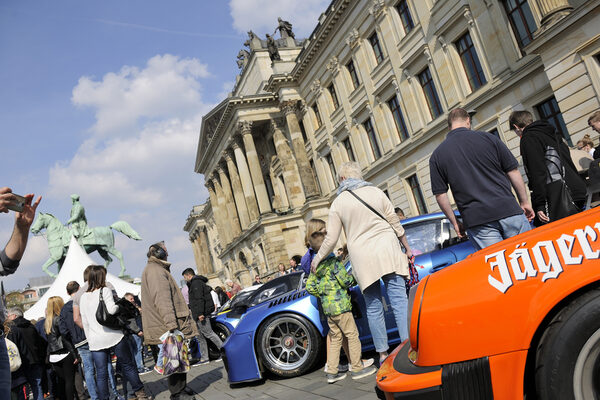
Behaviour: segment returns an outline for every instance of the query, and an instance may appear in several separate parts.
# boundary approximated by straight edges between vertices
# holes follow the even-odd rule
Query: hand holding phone
[[[13,201],[9,203],[8,203],[6,207],[10,210],[17,212],[23,212],[24,207],[27,201],[28,200],[24,197],[13,193]]]
[[[6,213],[9,209],[9,205],[13,203],[15,200],[15,195],[13,194],[11,189],[7,187],[4,187],[0,188],[0,212]]]

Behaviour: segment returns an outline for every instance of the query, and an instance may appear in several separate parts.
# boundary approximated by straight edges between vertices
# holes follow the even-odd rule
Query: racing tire
[[[213,330],[221,340],[223,343],[229,337],[230,333],[228,328],[222,324],[218,323],[212,322],[212,328]],[[209,352],[209,359],[212,360],[219,359],[221,356],[221,350],[211,341],[207,339],[208,354]]]
[[[542,400],[584,400],[600,398],[600,289],[594,289],[576,298],[559,312],[552,320],[544,332],[536,351],[536,370],[535,379],[538,398]]]
[[[319,360],[324,339],[311,322],[302,316],[291,313],[273,315],[266,319],[259,329],[256,342],[257,354],[263,366],[274,375],[285,378],[300,376],[314,367]]]

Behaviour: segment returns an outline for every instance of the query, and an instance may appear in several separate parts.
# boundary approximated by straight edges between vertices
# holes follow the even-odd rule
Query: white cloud
[[[317,24],[319,15],[325,11],[331,0],[280,0],[275,2],[271,0],[229,0],[230,12],[233,19],[233,27],[238,31],[244,33],[251,29],[262,38],[266,32],[271,34],[277,25],[277,17],[281,17],[286,20],[292,23],[294,31],[297,37],[307,37],[313,30]]]
[[[128,129],[132,129],[141,118],[152,120],[166,118],[175,115],[186,117],[196,114],[202,106],[200,78],[206,78],[210,76],[206,65],[195,59],[182,59],[169,54],[155,56],[148,61],[144,70],[134,66],[125,66],[117,73],[107,73],[100,82],[88,77],[81,77],[72,94],[72,102],[77,106],[94,108],[96,113],[96,123],[93,128],[94,134],[111,135],[122,133]]]

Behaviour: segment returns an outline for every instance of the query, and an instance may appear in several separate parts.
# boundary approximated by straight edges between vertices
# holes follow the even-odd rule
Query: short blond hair
[[[324,228],[326,227],[326,222],[320,219],[311,219],[306,223],[306,228],[305,243],[307,247],[310,247],[310,239],[312,234],[319,231]]]
[[[339,168],[337,175],[339,182],[342,178],[346,178],[363,179],[360,165],[356,162],[347,162],[342,164]]]

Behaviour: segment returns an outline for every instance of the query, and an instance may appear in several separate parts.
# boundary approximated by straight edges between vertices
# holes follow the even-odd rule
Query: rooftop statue
[[[295,36],[292,30],[292,25],[290,22],[282,20],[282,18],[278,16],[278,25],[275,30],[274,35],[279,29],[281,37],[282,38],[286,38],[288,37],[295,38]]]
[[[267,47],[268,51],[271,61],[277,61],[281,60],[274,38],[270,35],[266,34]]]
[[[32,234],[38,234],[42,229],[47,229],[47,238],[50,257],[42,267],[43,271],[53,277],[58,276],[47,269],[56,262],[59,272],[67,253],[71,236],[74,236],[87,254],[97,251],[105,261],[105,268],[113,261],[109,253],[119,258],[121,269],[119,276],[125,276],[125,267],[122,254],[114,246],[114,236],[112,230],[120,232],[133,240],[142,240],[139,235],[126,221],[118,221],[107,227],[88,228],[84,208],[79,201],[79,195],[71,195],[72,205],[69,221],[64,225],[50,213],[40,213],[31,228]]]
[[[238,52],[237,59],[236,63],[237,61],[238,68],[242,69],[246,66],[248,62],[250,57],[250,53],[246,50],[242,49]]]
[[[256,34],[251,30],[247,32],[247,33],[249,37],[244,43],[244,46],[250,47],[251,42],[256,38],[258,38]]]

